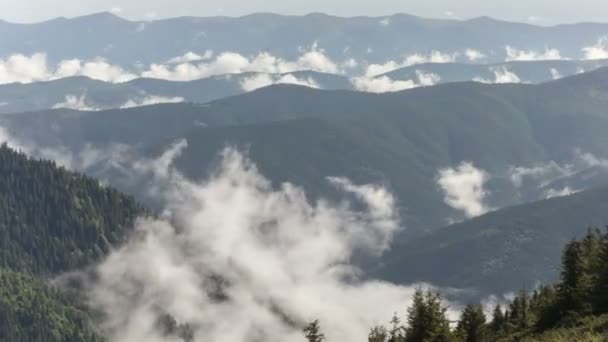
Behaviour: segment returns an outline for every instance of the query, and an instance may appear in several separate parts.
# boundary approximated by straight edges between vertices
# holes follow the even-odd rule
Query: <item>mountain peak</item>
[[[111,12],[106,11],[104,12],[100,12],[87,15],[78,17],[72,18],[72,20],[85,20],[106,21],[126,21],[125,19]]]

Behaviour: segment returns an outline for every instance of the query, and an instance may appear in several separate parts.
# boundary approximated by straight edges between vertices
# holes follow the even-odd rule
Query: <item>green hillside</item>
[[[557,278],[559,271],[559,256],[564,245],[572,239],[584,235],[587,227],[608,225],[608,187],[604,186],[569,196],[512,207],[490,213],[480,217],[440,229],[426,236],[394,245],[391,251],[385,257],[385,264],[376,271],[381,276],[394,281],[403,282],[427,281],[442,286],[449,286],[474,289],[485,293],[505,293],[524,286],[531,287],[538,283],[551,283]]]
[[[136,217],[146,212],[131,198],[123,195],[112,189],[101,186],[98,181],[57,167],[53,162],[33,160],[2,145],[0,149],[0,239],[0,340],[7,341],[90,341],[96,340],[95,333],[90,326],[89,314],[77,301],[77,297],[51,285],[49,279],[65,272],[80,269],[99,259],[109,251],[110,246],[123,240]]]

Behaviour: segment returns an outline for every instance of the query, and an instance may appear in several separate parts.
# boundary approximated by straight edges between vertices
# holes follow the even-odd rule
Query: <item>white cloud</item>
[[[310,50],[304,51],[302,55],[295,61],[288,61],[265,52],[259,54],[250,58],[244,56],[237,53],[227,52],[221,54],[211,61],[198,63],[183,63],[171,66],[160,64],[154,64],[147,70],[142,73],[143,77],[157,78],[170,80],[183,81],[193,80],[217,75],[250,72],[255,72],[277,74],[282,74],[296,71],[307,70],[330,73],[341,73],[339,67],[326,55],[324,50],[320,49],[315,43]]]
[[[439,75],[432,73],[428,73],[417,69],[416,73],[420,86],[433,86],[437,84],[441,79]]]
[[[0,59],[0,84],[19,82],[20,83],[27,83],[46,80],[49,78],[46,55],[41,53],[37,53],[30,56],[19,54],[12,55],[5,59]]]
[[[60,108],[64,108],[83,111],[95,111],[100,109],[88,105],[86,102],[86,95],[84,94],[80,96],[69,94],[65,96],[65,101],[60,103],[55,104],[52,108],[56,109]]]
[[[360,91],[379,93],[399,91],[418,87],[418,85],[415,81],[409,80],[393,80],[387,76],[382,76],[378,77],[356,77],[350,80],[355,88]]]
[[[119,66],[114,65],[101,58],[85,61],[77,59],[63,60],[54,67],[48,66],[46,55],[42,53],[38,53],[28,56],[17,54],[4,59],[0,59],[0,84],[17,82],[26,83],[45,81],[74,76],[83,76],[102,81],[116,83],[126,82],[139,77],[144,77],[178,81],[188,81],[218,75],[249,72],[276,73],[284,74],[296,71],[307,70],[330,73],[341,73],[340,67],[327,56],[324,51],[315,44],[308,50],[303,50],[302,55],[293,61],[285,60],[264,52],[249,58],[234,52],[225,52],[212,59],[213,54],[210,50],[201,55],[191,52],[171,59],[165,64],[153,64],[137,74],[126,70]],[[347,61],[346,67],[353,67],[354,61]]]
[[[565,165],[561,165],[552,160],[550,162],[529,167],[518,166],[509,168],[509,177],[514,186],[519,188],[523,186],[524,182],[531,181],[535,183],[539,183],[541,187],[557,179],[569,176],[575,173],[574,165],[567,164]]]
[[[562,58],[560,51],[556,49],[552,49],[546,48],[545,51],[523,50],[519,50],[510,46],[506,46],[506,52],[507,54],[506,61],[528,61],[551,60],[561,60]]]
[[[103,59],[99,58],[91,61],[83,61],[76,59],[63,61],[59,64],[57,70],[48,78],[55,79],[76,76],[85,76],[94,79],[106,82],[119,83],[129,81],[138,77],[138,76],[125,70],[118,66],[112,65]]]
[[[72,151],[67,148],[60,146],[41,146],[17,137],[5,128],[0,126],[0,143],[6,142],[9,147],[22,152],[32,157],[56,161],[56,164],[71,170],[82,171],[86,171],[91,168],[97,171],[101,168],[118,166],[126,160],[130,158],[133,153],[130,148],[125,145],[112,143],[104,148],[96,148],[86,143],[79,151]]]
[[[496,67],[491,69],[494,74],[494,79],[486,79],[479,77],[472,79],[476,82],[492,84],[518,83],[521,83],[521,79],[513,72],[508,69],[509,68],[502,66],[504,67]]]
[[[417,80],[394,80],[387,76],[386,75],[377,77],[356,77],[351,79],[351,82],[355,88],[360,91],[379,93],[400,91],[419,87],[436,85],[441,79],[438,75],[420,70],[416,70]]]
[[[240,84],[243,90],[247,92],[252,91],[256,89],[268,86],[275,84],[292,84],[305,86],[313,88],[319,88],[319,86],[315,80],[311,77],[305,78],[299,78],[291,74],[280,75],[262,74],[257,74],[241,80]]]
[[[465,52],[465,56],[471,61],[473,62],[485,59],[487,56],[480,51],[473,49],[467,49]]]
[[[429,55],[417,54],[413,54],[405,57],[401,62],[395,61],[389,61],[383,64],[372,64],[368,65],[365,75],[369,77],[377,76],[401,68],[418,64],[427,63],[450,63],[455,61],[459,53],[450,54],[442,53],[438,51],[432,51]]]
[[[206,50],[203,55],[198,54],[193,52],[188,52],[181,56],[175,57],[167,61],[167,64],[177,64],[188,63],[197,61],[208,60],[212,58],[213,56],[213,51],[209,50]]]
[[[476,168],[471,162],[464,162],[455,168],[448,168],[439,170],[437,181],[438,184],[443,191],[445,196],[444,200],[446,204],[455,209],[463,212],[467,218],[479,216],[491,210],[484,202],[488,193],[484,188],[485,183],[489,180],[489,176],[486,171]]]
[[[552,161],[541,163],[531,166],[523,166],[511,167],[508,172],[508,176],[513,185],[519,189],[543,189],[543,197],[538,199],[552,198],[569,195],[583,190],[585,188],[575,189],[573,185],[562,185],[557,189],[547,188],[553,183],[559,180],[568,181],[568,178],[587,170],[598,167],[604,169],[608,169],[608,160],[596,156],[590,153],[575,149],[573,157],[571,161],[566,163],[559,163]],[[576,184],[577,188],[581,187],[581,184]]]
[[[310,203],[302,189],[287,183],[276,189],[258,172],[254,165],[234,149],[224,150],[222,166],[201,184],[188,181],[172,169],[170,161],[185,147],[183,143],[158,165],[150,166],[150,170],[164,169],[161,175],[169,186],[163,193],[169,203],[161,219],[139,219],[132,239],[114,252],[95,269],[95,280],[88,285],[89,305],[103,313],[104,320],[101,327],[112,342],[135,341],[175,341],[178,337],[165,335],[157,326],[158,318],[167,313],[176,319],[177,324],[189,324],[196,340],[221,341],[302,341],[301,327],[313,319],[319,319],[329,341],[366,341],[369,328],[388,319],[395,312],[404,312],[415,289],[379,281],[359,279],[359,270],[350,263],[354,253],[380,254],[388,248],[388,243],[400,226],[392,195],[381,187],[356,185],[341,177],[329,179],[344,195],[359,203],[363,209],[356,212],[348,202],[334,203],[324,200]]]
[[[178,103],[186,101],[183,97],[169,97],[153,95],[147,95],[143,97],[135,99],[130,99],[119,108],[130,108],[157,104],[166,103]]]
[[[550,73],[551,71],[551,75],[554,81],[555,80],[562,78],[564,76],[559,72],[560,71],[554,68],[551,68]]]
[[[548,189],[545,193],[545,199],[549,199],[553,198],[562,197],[568,196],[576,193],[581,191],[573,190],[567,186],[560,190],[552,189]]]
[[[588,152],[584,152],[579,149],[575,149],[575,156],[577,160],[581,162],[587,167],[597,167],[608,168],[608,160],[598,157],[593,154]]]
[[[359,64],[354,58],[350,58],[343,62],[341,66],[346,69],[353,69],[359,66]]]
[[[591,46],[585,47],[583,48],[584,58],[588,60],[608,59],[608,36],[605,36],[598,39],[597,43]]]

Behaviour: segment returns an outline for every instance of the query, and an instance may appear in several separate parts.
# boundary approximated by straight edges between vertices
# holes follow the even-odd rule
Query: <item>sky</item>
[[[321,12],[341,16],[355,16],[359,15],[380,16],[397,13],[409,13],[425,17],[465,19],[484,15],[507,20],[528,22],[540,25],[548,25],[586,21],[608,22],[608,0],[513,0],[509,1],[499,0],[374,0],[237,0],[20,0],[0,0],[0,19],[12,22],[37,22],[61,16],[72,17],[98,12],[109,11],[130,19],[153,19],[188,15],[193,16],[214,16],[218,15],[239,16],[257,12],[269,12],[298,15],[313,12]]]

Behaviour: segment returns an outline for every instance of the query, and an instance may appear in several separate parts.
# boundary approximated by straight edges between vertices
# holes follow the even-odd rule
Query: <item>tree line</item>
[[[589,230],[584,238],[567,243],[562,255],[560,278],[555,285],[542,285],[531,291],[523,288],[512,301],[506,305],[496,305],[491,315],[486,315],[481,303],[470,303],[462,310],[460,318],[456,324],[451,324],[447,316],[447,309],[438,293],[419,290],[414,295],[412,304],[407,311],[407,319],[403,324],[396,314],[386,326],[379,326],[371,328],[368,338],[368,342],[478,342],[501,341],[603,341],[608,340],[608,235],[595,228]],[[321,331],[321,323],[315,320],[304,329],[307,341],[320,342],[326,338]]]

